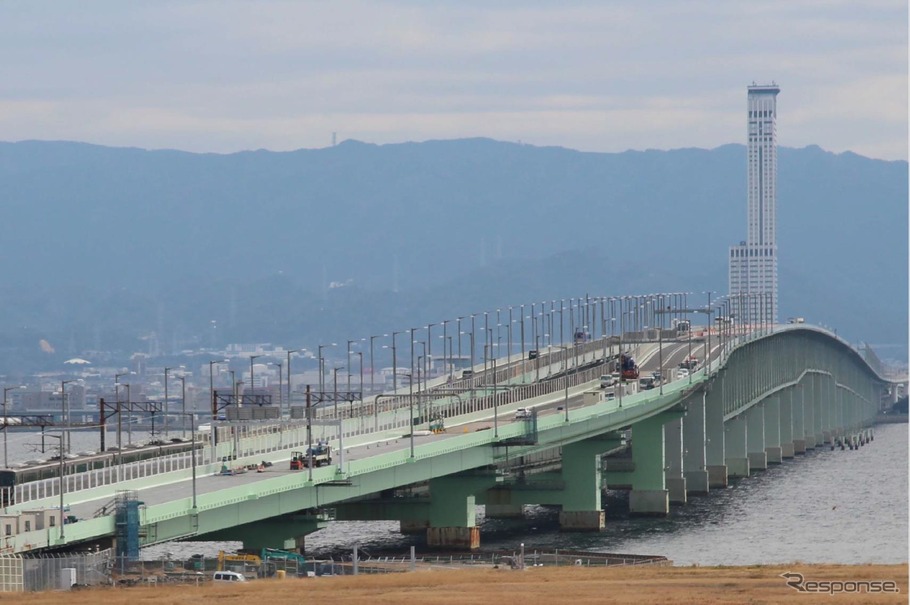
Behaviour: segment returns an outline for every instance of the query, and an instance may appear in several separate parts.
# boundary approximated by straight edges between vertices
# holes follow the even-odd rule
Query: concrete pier
[[[728,421],[725,426],[726,430],[725,438],[727,477],[747,477],[750,471],[747,447],[747,434],[746,430],[747,424],[745,415],[741,415]]]
[[[637,515],[665,515],[669,513],[669,498],[665,480],[665,453],[664,424],[679,416],[660,414],[635,424],[632,429],[632,451],[635,468],[632,479],[632,488],[629,501],[630,513]]]
[[[764,429],[765,425],[764,412],[764,404],[759,404],[750,408],[746,414],[747,436],[747,448],[750,470],[763,470],[767,469],[767,455],[765,449],[765,436]]]
[[[666,479],[666,483],[668,494],[668,499],[670,503],[679,504],[685,504],[687,500],[687,482],[685,477],[672,477]]]
[[[577,532],[590,531],[595,532],[604,530],[605,525],[605,511],[561,511],[559,514],[560,531],[579,531]]]
[[[435,547],[452,548],[462,550],[471,550],[479,548],[480,544],[480,538],[479,527],[433,527],[427,528],[427,542],[428,546]]]
[[[726,465],[709,465],[706,467],[706,471],[708,478],[708,484],[710,489],[720,489],[728,487],[728,473]]]
[[[666,516],[669,512],[669,495],[668,490],[640,490],[631,491],[629,500],[630,512],[640,516]]]

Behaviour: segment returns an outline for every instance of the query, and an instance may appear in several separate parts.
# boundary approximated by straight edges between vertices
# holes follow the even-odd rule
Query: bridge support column
[[[451,475],[430,480],[431,504],[429,514],[430,527],[426,528],[428,546],[472,550],[480,547],[479,528],[476,523],[474,487],[470,477]]]
[[[794,457],[793,429],[792,406],[793,388],[788,388],[781,393],[779,401],[780,423],[780,436],[781,458],[788,459]]]
[[[670,503],[686,504],[686,480],[683,474],[682,466],[683,448],[682,419],[678,418],[664,424],[665,448],[665,484],[668,491],[668,498]]]
[[[638,515],[667,515],[669,511],[669,499],[664,476],[665,456],[664,425],[666,418],[661,414],[632,425],[632,456],[635,466],[632,478],[632,489],[629,499],[630,513]]]
[[[804,397],[805,387],[802,381],[791,389],[791,395],[790,399],[791,405],[792,437],[794,454],[805,454],[806,450],[805,425],[805,412]]]
[[[742,414],[729,420],[725,425],[725,440],[727,473],[728,477],[748,477],[750,470],[747,448],[747,424],[745,415]]]
[[[814,374],[812,382],[812,407],[813,429],[815,433],[815,447],[822,447],[825,443],[825,407],[823,399],[822,383],[823,379],[820,374]]]
[[[815,449],[817,443],[815,430],[816,422],[816,408],[815,401],[814,374],[809,374],[802,383],[803,401],[804,437],[806,450]]]
[[[747,447],[750,470],[763,470],[767,469],[767,455],[765,449],[765,441],[764,428],[765,424],[764,415],[764,403],[759,403],[746,412],[747,438]]]
[[[708,484],[711,489],[728,487],[728,471],[726,459],[724,411],[724,395],[725,375],[723,371],[720,377],[715,380],[709,392],[705,394],[704,407],[705,429],[705,469],[708,474]]]
[[[562,495],[562,509],[559,516],[560,530],[565,531],[601,531],[605,525],[605,514],[602,508],[601,495],[602,474],[601,469],[601,455],[605,446],[603,441],[589,440],[564,445],[562,449],[562,476],[565,484]]]
[[[683,475],[685,479],[686,490],[688,494],[704,494],[709,492],[709,479],[706,467],[706,437],[705,414],[705,393],[692,396],[688,401],[688,408],[686,416],[682,419],[683,429]]]
[[[764,407],[764,432],[766,460],[768,464],[780,464],[782,460],[780,406],[781,400],[778,395],[773,395],[766,400]]]
[[[821,378],[820,391],[821,432],[824,444],[833,444],[833,439],[836,434],[836,394],[834,390],[834,379],[830,376],[825,376]]]
[[[845,393],[834,384],[832,390],[832,397],[831,402],[833,406],[832,436],[836,438],[845,434],[846,424],[846,419],[845,408],[847,400]]]

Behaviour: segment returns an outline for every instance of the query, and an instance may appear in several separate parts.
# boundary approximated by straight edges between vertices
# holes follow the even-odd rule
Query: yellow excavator
[[[237,571],[239,567],[244,572],[259,573],[262,565],[262,560],[260,556],[254,554],[238,553],[227,553],[224,551],[219,551],[217,571]]]

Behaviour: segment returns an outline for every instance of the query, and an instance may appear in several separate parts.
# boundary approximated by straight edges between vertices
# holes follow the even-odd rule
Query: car
[[[247,582],[246,578],[241,574],[237,572],[229,571],[216,571],[213,575],[213,582]]]
[[[473,377],[474,373],[474,371],[470,369],[467,369],[462,371],[462,379],[471,378]]]
[[[612,386],[616,384],[616,379],[613,374],[604,374],[600,376],[600,388],[607,388]]]
[[[532,412],[530,409],[521,407],[517,409],[515,413],[515,420],[523,419],[527,419],[532,417]]]
[[[612,391],[607,391],[605,394],[605,399],[606,401],[610,401],[615,400],[616,396],[615,392],[611,390]]]
[[[529,350],[528,355],[528,360],[534,360],[538,358],[539,354],[538,350],[534,349],[536,350]]]
[[[690,374],[689,370],[685,368],[678,368],[676,373],[677,379],[686,378],[688,378]]]

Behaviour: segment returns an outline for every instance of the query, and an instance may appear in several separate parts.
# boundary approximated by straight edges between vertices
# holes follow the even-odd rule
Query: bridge
[[[430,546],[474,549],[481,543],[474,505],[485,504],[488,516],[518,516],[524,503],[560,506],[559,523],[565,531],[599,531],[606,521],[601,501],[603,488],[629,490],[630,511],[639,515],[667,515],[671,504],[686,502],[687,496],[725,487],[728,481],[819,447],[860,447],[873,438],[871,426],[891,386],[878,367],[849,344],[824,328],[800,324],[746,329],[725,325],[693,328],[681,339],[675,330],[646,330],[543,348],[533,358],[486,359],[461,379],[410,380],[395,392],[359,400],[334,400],[292,409],[289,419],[219,422],[206,431],[192,431],[195,441],[187,451],[24,483],[6,489],[0,524],[1,551],[9,553],[116,545],[118,553],[135,556],[139,547],[172,540],[241,540],[246,548],[304,548],[305,537],[332,520],[399,519],[402,532],[424,532]],[[600,377],[613,371],[620,352],[633,352],[644,376],[660,373],[652,389],[631,381],[602,389]],[[291,470],[289,459],[319,440],[334,448],[330,465]],[[680,363],[695,357],[699,364],[689,372],[676,372]]]

